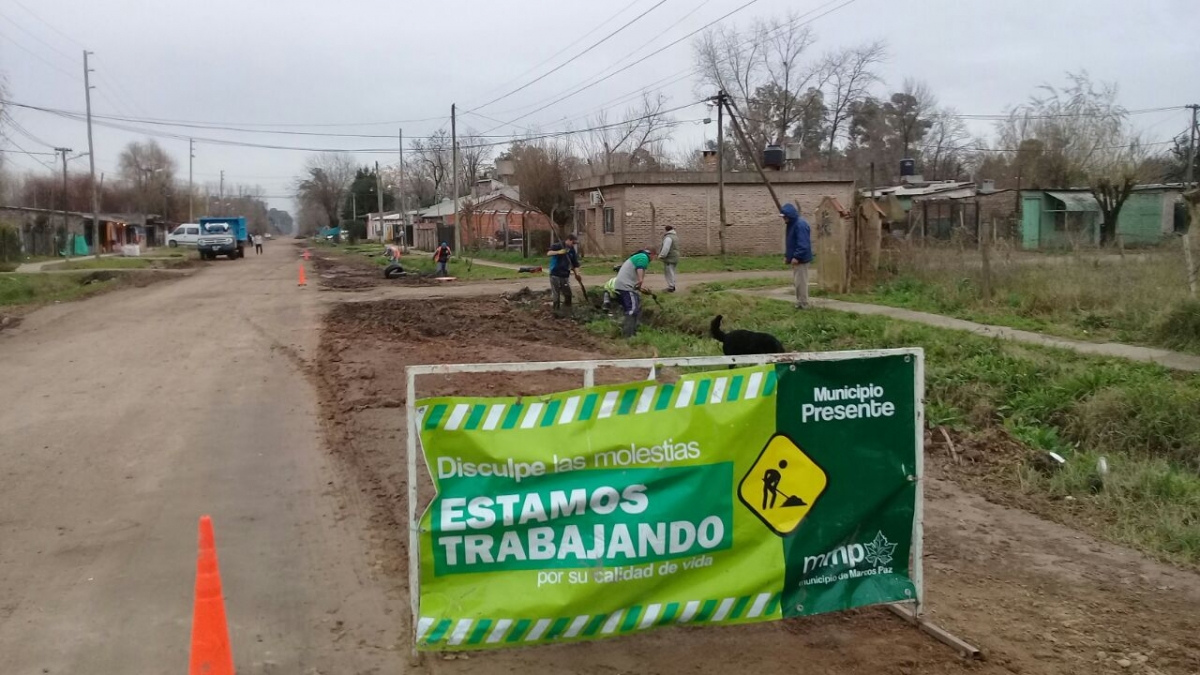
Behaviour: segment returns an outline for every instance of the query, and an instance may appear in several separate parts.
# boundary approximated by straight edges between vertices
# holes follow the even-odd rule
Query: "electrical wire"
[[[55,64],[47,60],[40,55],[15,40],[10,36],[0,31],[0,38],[3,38],[10,43],[24,51],[48,67],[76,81],[82,82],[82,78],[69,72]]]
[[[758,0],[749,0],[747,2],[716,19],[652,52],[641,58],[552,101],[514,119],[508,123],[511,124],[585,91],[609,79],[614,76],[631,68],[710,27],[758,2]],[[829,11],[835,11],[858,0],[846,0],[842,4]],[[495,129],[489,129],[483,133],[487,133]]]
[[[521,91],[550,75],[558,71],[594,49],[635,23],[662,5],[667,0],[660,0],[656,4],[597,41],[566,61],[547,72],[525,84],[474,108],[476,110],[482,109]],[[758,0],[751,0],[752,3]]]
[[[481,98],[492,95],[495,92],[501,90],[524,77],[568,51],[573,45],[573,41],[567,41],[566,46],[545,59],[516,76],[495,87],[488,90]],[[596,26],[590,31],[581,37],[580,40],[586,38],[597,32],[641,0],[633,0],[607,19]]]
[[[37,162],[51,171],[55,170],[54,166],[38,158],[34,153],[27,151],[14,140],[8,137],[7,142],[17,148],[17,151],[29,157]],[[37,153],[40,154],[53,154],[51,153]]]

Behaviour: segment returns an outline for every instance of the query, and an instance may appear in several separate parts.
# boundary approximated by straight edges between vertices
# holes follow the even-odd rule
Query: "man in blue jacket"
[[[573,235],[567,235],[563,243],[553,243],[548,251],[549,259],[549,270],[553,308],[557,313],[564,303],[569,313],[572,303],[572,292],[570,284],[570,279],[573,274],[583,284],[579,274],[580,264],[575,247],[578,239]]]
[[[786,224],[785,247],[785,262],[792,266],[797,309],[806,309],[808,305],[808,268],[813,258],[809,223],[800,214],[796,206],[790,203],[783,205],[780,214]]]

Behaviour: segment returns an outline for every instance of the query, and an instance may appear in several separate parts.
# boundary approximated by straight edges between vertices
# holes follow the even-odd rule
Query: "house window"
[[[604,208],[603,213],[603,234],[611,234],[615,233],[615,212],[613,208]]]
[[[586,211],[582,209],[577,209],[575,212],[575,220],[574,225],[576,233],[583,232],[586,224],[585,220],[586,216]]]

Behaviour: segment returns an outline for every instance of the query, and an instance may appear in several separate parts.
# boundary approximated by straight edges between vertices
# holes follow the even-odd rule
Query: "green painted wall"
[[[1157,243],[1161,238],[1163,196],[1159,193],[1151,192],[1149,193],[1137,193],[1130,195],[1119,214],[1117,231],[1126,244],[1148,244]]]
[[[1053,210],[1062,208],[1061,203],[1049,197],[1045,191],[1031,190],[1022,192],[1022,248],[1028,250],[1070,245],[1070,239],[1063,233],[1055,230],[1056,215]],[[1118,233],[1126,244],[1151,244],[1159,242],[1162,236],[1164,198],[1160,192],[1133,193],[1124,204],[1118,218]],[[1098,244],[1100,215],[1097,211],[1093,216],[1082,216],[1094,222],[1090,226],[1094,231],[1085,239]]]

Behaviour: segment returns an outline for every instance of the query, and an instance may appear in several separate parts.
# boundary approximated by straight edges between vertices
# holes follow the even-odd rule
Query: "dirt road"
[[[215,263],[192,277],[35,311],[17,328],[0,333],[0,653],[0,672],[117,674],[183,672],[188,656],[198,517],[208,512],[214,519],[235,659],[240,673],[398,673],[406,656],[393,647],[399,636],[399,620],[379,580],[356,500],[342,498],[341,478],[327,454],[317,422],[317,402],[304,359],[314,353],[321,309],[315,288],[297,290],[295,248],[268,244],[265,256]]]

